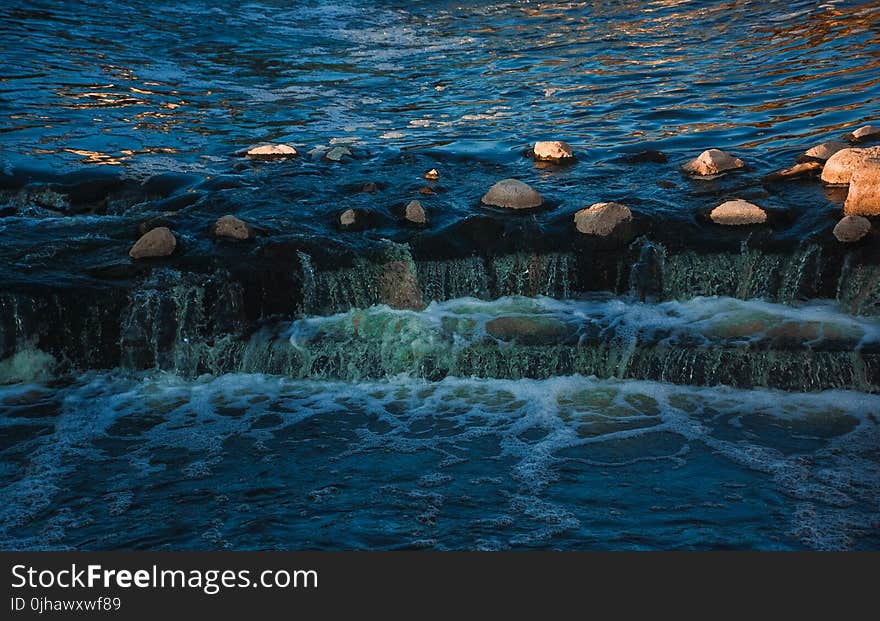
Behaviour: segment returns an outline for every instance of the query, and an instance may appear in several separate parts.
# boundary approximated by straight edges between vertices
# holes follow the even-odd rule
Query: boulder
[[[493,185],[481,200],[483,204],[515,210],[540,207],[543,203],[543,199],[540,194],[524,182],[514,179],[504,179]]]
[[[254,234],[252,228],[245,222],[233,215],[225,215],[217,220],[211,229],[214,236],[238,240],[247,240],[253,238]]]
[[[775,172],[765,177],[765,181],[775,181],[812,175],[819,172],[823,167],[822,163],[817,161],[804,161],[784,170]]]
[[[868,148],[846,148],[839,151],[830,157],[825,164],[821,177],[822,181],[829,184],[848,184],[854,170],[862,166],[866,159],[880,157],[880,147],[870,147]]]
[[[324,158],[330,161],[337,162],[342,161],[344,157],[352,157],[353,155],[352,151],[347,146],[335,146],[322,155]]]
[[[421,203],[418,200],[414,200],[406,205],[404,216],[407,221],[417,224],[426,224],[426,213]]]
[[[710,149],[703,152],[696,158],[684,164],[683,169],[689,174],[701,176],[716,175],[731,170],[743,168],[745,163],[740,159],[734,157],[718,149]]]
[[[168,256],[172,254],[176,247],[176,238],[169,228],[165,227],[157,227],[142,235],[129,251],[129,256],[135,259],[162,257]]]
[[[540,141],[535,143],[533,150],[533,156],[535,160],[542,161],[552,161],[556,162],[574,158],[573,151],[570,145],[562,141]]]
[[[618,225],[632,220],[632,212],[627,206],[612,202],[604,202],[595,204],[588,208],[582,209],[575,213],[574,220],[576,228],[580,233],[605,237],[611,234]]]
[[[867,125],[857,129],[850,133],[844,136],[844,139],[855,143],[873,140],[880,140],[880,127],[871,125]]]
[[[357,221],[357,217],[356,213],[354,209],[348,209],[341,213],[339,218],[339,222],[342,227],[350,227],[354,225]]]
[[[767,220],[767,214],[765,210],[758,206],[740,199],[737,199],[725,202],[713,209],[710,214],[710,218],[714,223],[724,225],[744,225],[765,223]]]
[[[436,169],[431,169],[424,174],[424,178],[430,180],[437,180],[440,178],[440,174],[438,170]]]
[[[869,233],[871,228],[871,224],[869,220],[861,216],[856,216],[848,215],[841,219],[836,225],[833,230],[833,234],[838,241],[845,243],[851,243],[859,241]]]
[[[840,141],[833,140],[824,142],[809,149],[805,153],[798,157],[798,162],[811,161],[825,162],[834,154],[841,150],[850,147],[847,143]]]
[[[294,147],[284,144],[265,144],[250,148],[245,155],[255,159],[278,159],[294,157],[298,154]]]
[[[844,206],[844,213],[849,216],[880,216],[880,157],[867,159],[863,162],[862,166],[853,171],[850,181],[848,194]]]

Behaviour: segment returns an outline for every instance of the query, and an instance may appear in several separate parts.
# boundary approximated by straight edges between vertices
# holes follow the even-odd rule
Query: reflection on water
[[[171,152],[193,164],[259,140],[278,139],[314,145],[347,133],[367,142],[405,148],[445,140],[527,143],[537,135],[560,135],[583,148],[613,149],[634,142],[655,142],[667,149],[698,149],[708,145],[751,149],[775,142],[806,144],[814,137],[871,119],[880,91],[880,50],[875,42],[880,10],[873,2],[688,2],[684,1],[527,3],[523,2],[411,3],[391,1],[228,3],[220,7],[198,0],[152,3],[85,1],[71,12],[69,3],[45,0],[37,3],[7,2],[0,8],[0,37],[5,61],[0,80],[0,124],[7,158],[72,157],[91,164],[118,164]]]

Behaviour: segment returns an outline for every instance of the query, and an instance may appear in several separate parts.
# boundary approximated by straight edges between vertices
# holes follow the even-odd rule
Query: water
[[[321,2],[83,1],[43,1],[0,5],[0,494],[0,547],[22,549],[584,549],[877,549],[880,545],[880,259],[876,239],[846,247],[831,236],[847,192],[812,179],[763,182],[808,148],[880,119],[880,7],[869,1],[670,2]],[[625,202],[636,214],[635,235],[621,242],[587,242],[572,229],[572,213],[599,200]],[[545,208],[525,214],[504,213],[478,205],[486,188],[505,176],[522,179],[543,193]],[[705,223],[704,211],[733,196],[754,201],[772,214],[768,226],[728,230]],[[686,178],[679,165],[711,146],[745,159],[747,170],[709,180]],[[179,242],[172,258],[134,263],[126,254],[143,229],[156,224],[171,226]],[[566,139],[579,157],[572,166],[535,163],[523,153],[538,139]],[[213,240],[209,226],[228,212],[256,226],[257,239],[239,244]],[[241,150],[265,140],[295,145],[301,156],[277,163],[247,160]],[[401,222],[402,205],[420,199],[429,217],[424,229]],[[349,207],[371,216],[363,230],[339,230],[338,215]],[[321,160],[322,148],[349,145],[354,155],[340,164]],[[646,149],[664,152],[667,163],[630,160]]]

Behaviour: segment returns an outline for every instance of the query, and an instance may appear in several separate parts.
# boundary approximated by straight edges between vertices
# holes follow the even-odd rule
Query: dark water
[[[170,223],[181,242],[176,258],[205,262],[221,252],[205,231],[215,217],[232,212],[259,226],[265,239],[286,235],[357,249],[386,238],[406,244],[421,232],[401,226],[393,207],[419,197],[429,212],[431,234],[446,231],[482,210],[478,199],[499,177],[523,178],[547,197],[550,209],[529,216],[542,231],[570,224],[572,212],[598,201],[617,200],[676,224],[694,222],[694,213],[734,195],[789,214],[774,237],[807,241],[839,218],[843,195],[813,179],[762,185],[763,175],[790,165],[803,150],[880,118],[880,7],[874,2],[339,2],[91,2],[2,2],[0,16],[0,289],[95,285],[94,271],[124,264],[140,223],[158,217]],[[481,378],[451,377],[432,382],[413,373],[357,380],[243,373],[184,378],[174,373],[84,369],[59,378],[50,354],[25,346],[0,365],[0,548],[478,548],[660,548],[863,549],[880,547],[880,402],[857,376],[835,392],[751,390],[569,375],[527,381],[513,363]],[[818,340],[846,341],[854,360],[877,343],[878,317],[854,317],[824,301],[791,300],[791,308],[707,297],[676,307],[609,301],[599,314],[628,357],[639,340],[627,337],[651,329],[662,348],[665,329],[727,339],[725,347],[747,346],[749,325],[795,334],[797,348],[812,348]],[[373,334],[382,358],[403,364],[458,347],[459,332],[438,341],[431,309],[408,318],[407,328]],[[709,181],[684,178],[678,165],[709,147],[723,148],[747,161],[746,171]],[[579,155],[573,166],[538,166],[522,152],[538,139],[566,139]],[[249,162],[239,151],[263,140],[295,145],[302,157],[282,162]],[[339,232],[334,219],[348,207],[370,209],[378,218],[368,232]],[[550,300],[481,303],[479,313],[538,315]],[[320,147],[349,144],[355,157],[338,165],[321,160]],[[669,163],[629,164],[627,156],[649,149],[664,151]],[[442,172],[430,195],[419,194],[429,168]],[[18,310],[4,305],[0,324],[20,325]],[[566,321],[592,321],[575,306],[566,306]],[[193,356],[186,334],[178,334],[177,353]],[[323,319],[300,318],[292,330],[322,325]],[[803,377],[823,375],[804,357]],[[380,186],[374,195],[359,191],[371,180]],[[764,375],[781,372],[770,357]]]

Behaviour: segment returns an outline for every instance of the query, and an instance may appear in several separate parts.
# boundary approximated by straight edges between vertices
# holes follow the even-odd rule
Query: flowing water
[[[869,1],[444,2],[260,0],[213,3],[203,0],[9,2],[0,5],[0,507],[0,547],[22,549],[584,549],[880,549],[880,257],[874,241],[845,248],[830,236],[847,192],[807,178],[778,183],[761,181],[814,145],[880,119],[880,5]],[[572,233],[572,212],[611,199],[632,206],[641,229],[622,245],[590,246]],[[546,197],[546,207],[522,216],[479,206],[485,189],[505,176],[526,180]],[[753,200],[771,212],[770,226],[729,231],[707,225],[698,214],[733,196]],[[133,264],[126,254],[146,223],[169,225],[179,240],[173,258]],[[686,178],[679,165],[712,146],[745,159],[746,171],[706,180]],[[259,238],[240,244],[217,242],[208,232],[212,221],[231,212],[255,225]],[[566,139],[578,154],[572,165],[537,164],[523,154],[538,139]],[[248,160],[241,149],[266,141],[295,145],[299,158],[269,162]],[[400,207],[416,197],[429,213],[426,228],[401,223]],[[369,215],[366,226],[341,231],[337,216],[347,207]],[[338,144],[353,154],[336,164],[321,157]]]

